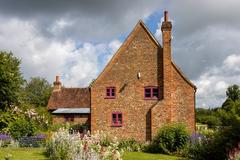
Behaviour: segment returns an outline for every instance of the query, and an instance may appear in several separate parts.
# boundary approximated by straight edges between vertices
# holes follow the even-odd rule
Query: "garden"
[[[142,142],[136,141],[133,136],[132,139],[119,139],[108,133],[99,131],[95,133],[80,134],[76,128],[84,127],[84,125],[68,124],[53,125],[51,118],[46,108],[48,100],[52,90],[52,86],[44,78],[34,77],[27,81],[23,78],[19,68],[20,60],[14,57],[12,53],[0,52],[0,79],[1,83],[0,88],[0,159],[7,160],[28,160],[32,159],[41,160],[132,160],[147,160],[170,159],[219,160],[240,160],[240,90],[238,85],[229,86],[226,92],[227,99],[220,107],[212,109],[204,109],[202,108],[196,109],[197,132],[193,134],[189,133],[184,124],[167,124],[159,128],[158,132],[151,142]]]

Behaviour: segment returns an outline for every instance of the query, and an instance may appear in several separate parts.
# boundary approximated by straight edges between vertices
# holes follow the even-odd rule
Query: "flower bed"
[[[81,135],[77,133],[70,134],[67,130],[62,128],[57,132],[53,133],[52,137],[51,138],[47,144],[47,153],[50,159],[51,160],[59,160],[57,159],[66,160],[82,160],[80,159],[89,160],[121,160],[121,155],[123,152],[119,150],[118,146],[118,142],[115,138],[112,143],[111,141],[108,146],[104,146],[102,142],[106,137],[101,131],[101,133],[99,132],[93,135],[84,135],[81,139]]]
[[[41,147],[45,146],[45,142],[46,136],[43,134],[39,134],[39,135],[28,137],[23,137],[19,139],[19,143],[20,147]]]
[[[0,147],[6,147],[10,144],[12,139],[9,135],[5,134],[0,134]]]
[[[41,147],[45,146],[45,144],[46,136],[43,134],[39,134],[35,136],[25,137],[23,137],[18,140],[13,139],[10,135],[6,134],[0,134],[0,147],[8,147],[12,146],[16,147],[20,146],[21,147]]]

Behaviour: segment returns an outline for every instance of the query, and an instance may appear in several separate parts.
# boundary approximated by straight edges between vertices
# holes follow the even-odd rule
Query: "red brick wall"
[[[191,132],[195,132],[195,90],[182,76],[179,72],[174,66],[175,65],[171,65],[172,67],[172,81],[171,94],[171,98],[169,99],[164,99],[157,104],[157,105],[153,107],[151,111],[152,119],[152,136],[153,138],[156,134],[158,129],[165,123],[182,123],[186,125],[190,133]]]
[[[173,89],[172,102],[173,104],[171,118],[173,122],[182,122],[186,124],[189,130],[189,131],[194,132],[195,130],[195,101],[194,103],[195,97],[195,91],[193,87],[188,84],[180,74],[174,66],[173,69],[173,81],[174,83],[172,89]]]
[[[90,123],[90,115],[85,114],[83,115],[74,115],[74,122],[72,123],[81,124]],[[58,124],[65,123],[65,116],[63,115],[53,115],[52,118],[53,124]]]
[[[107,131],[120,138],[134,138],[138,140],[146,140],[148,131],[150,130],[150,108],[158,102],[158,100],[144,100],[144,86],[158,86],[159,82],[158,69],[160,63],[158,63],[159,55],[161,55],[161,51],[140,23],[135,29],[126,42],[113,59],[99,78],[95,82],[91,90],[91,115],[92,119],[91,124],[91,129],[93,132],[99,130]],[[112,118],[111,120],[112,112],[123,112],[123,127],[111,127]],[[116,99],[105,99],[106,91],[106,87],[110,86],[116,86]],[[136,78],[139,70],[141,74],[141,79]]]

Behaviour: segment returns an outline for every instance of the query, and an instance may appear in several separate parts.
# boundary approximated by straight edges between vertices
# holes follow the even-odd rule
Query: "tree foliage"
[[[219,130],[215,131],[214,137],[211,139],[206,139],[197,144],[192,146],[189,151],[190,158],[198,160],[211,159],[220,159],[218,160],[225,159],[229,159],[229,155],[230,155],[232,151],[238,153],[239,150],[234,150],[239,147],[240,139],[240,95],[239,86],[237,85],[231,85],[233,86],[229,86],[226,92],[227,98],[225,102],[223,103],[221,108],[219,108],[215,109],[213,113],[210,114],[205,111],[204,113],[209,116],[209,115],[213,115],[218,118],[219,118],[221,122],[221,126]],[[202,111],[201,109],[201,113],[203,113]],[[196,116],[199,117],[199,115]]]
[[[198,143],[192,146],[189,150],[188,156],[192,159],[197,160],[204,160],[208,159],[215,160],[223,160],[228,159],[229,154],[234,148],[238,147],[240,140],[240,122],[239,117],[235,116],[232,116],[231,120],[231,125],[227,127],[222,128],[222,129],[215,133],[214,138],[210,140],[211,139],[204,139]]]
[[[30,81],[25,84],[23,91],[24,97],[24,101],[37,107],[42,106],[47,106],[48,100],[50,96],[52,89],[51,85],[49,83],[46,79],[38,77],[33,77],[35,78],[31,78]]]
[[[215,127],[222,125],[221,120],[218,116],[217,110],[219,109],[211,109],[197,108],[196,111],[196,122],[204,124],[207,124],[209,128],[217,128]]]
[[[226,93],[227,97],[231,99],[235,102],[235,101],[240,99],[240,90],[238,85],[234,84],[234,85],[229,86],[227,89]]]
[[[0,109],[3,110],[7,109],[8,107],[17,102],[18,102],[18,98],[19,96],[21,85],[23,84],[24,80],[20,71],[20,61],[18,58],[14,57],[12,53],[4,52],[0,51]]]

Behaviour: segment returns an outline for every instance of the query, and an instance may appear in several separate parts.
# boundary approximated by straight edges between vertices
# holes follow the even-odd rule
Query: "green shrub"
[[[71,126],[69,123],[60,123],[58,124],[54,124],[50,126],[49,131],[55,132],[59,130],[61,128],[68,129],[69,130]]]
[[[159,130],[156,136],[151,143],[146,149],[146,152],[171,154],[184,147],[185,144],[187,143],[189,135],[185,126],[181,124],[168,124],[170,125],[166,125],[159,129]]]
[[[134,151],[138,152],[142,151],[144,149],[145,145],[139,142],[138,142],[134,139],[127,139],[129,140],[124,140],[120,141],[118,146],[119,148],[125,150],[123,151],[134,152]]]
[[[37,129],[35,122],[29,118],[19,117],[21,118],[16,119],[15,121],[10,123],[9,126],[9,131],[12,137],[16,139],[18,139],[25,136],[32,136],[36,133]]]
[[[214,134],[213,138],[209,139],[206,139],[201,142],[192,145],[189,150],[189,158],[196,160],[206,160],[204,159],[223,160],[228,159],[230,151],[237,147],[240,141],[240,121],[236,119],[236,120],[231,122],[234,125],[227,127],[223,128]]]

